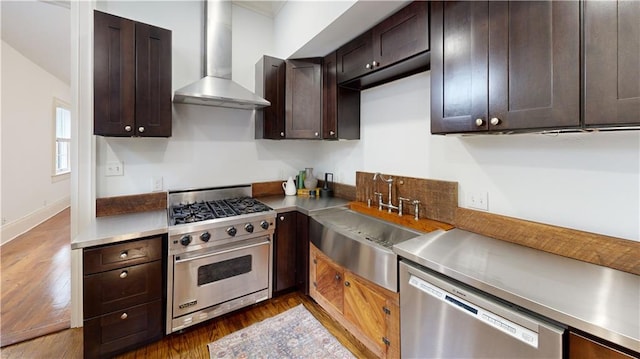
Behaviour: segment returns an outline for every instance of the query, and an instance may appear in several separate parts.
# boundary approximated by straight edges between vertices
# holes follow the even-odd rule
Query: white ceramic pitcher
[[[296,195],[297,191],[297,189],[292,176],[289,176],[288,180],[287,181],[282,183],[282,187],[285,192],[286,195]]]

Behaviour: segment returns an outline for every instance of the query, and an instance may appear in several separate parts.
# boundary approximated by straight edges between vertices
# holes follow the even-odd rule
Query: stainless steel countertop
[[[349,201],[344,199],[333,197],[317,197],[295,196],[270,196],[266,197],[259,197],[258,200],[272,208],[278,212],[298,211],[308,216],[318,211],[338,207],[344,207],[348,205]]]
[[[447,232],[440,230],[417,237],[394,246],[394,251],[400,256],[529,310],[559,322],[636,351],[640,351],[640,276],[552,254],[458,229],[453,229]]]
[[[154,211],[103,217],[96,218],[72,240],[71,249],[77,249],[113,243],[149,236],[168,233],[167,210]],[[309,215],[317,211],[330,208],[346,206],[349,201],[338,198],[307,197],[297,196],[271,196],[258,198],[258,200],[273,208],[276,212],[297,211]]]
[[[71,245],[71,249],[78,249],[117,242],[149,236],[168,233],[168,222],[166,209],[154,211],[119,215],[96,218],[73,239]]]

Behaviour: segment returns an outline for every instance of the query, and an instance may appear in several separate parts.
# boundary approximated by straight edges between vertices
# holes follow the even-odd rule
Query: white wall
[[[70,86],[52,75],[22,55],[2,40],[2,110],[1,176],[2,238],[3,243],[28,230],[63,209],[69,206],[69,176],[52,178],[54,168],[54,141],[55,137],[54,97],[71,104]]]
[[[316,166],[318,174],[333,172],[338,182],[355,184],[355,171],[382,172],[408,176],[455,181],[459,182],[459,206],[467,207],[466,194],[470,192],[487,191],[489,195],[489,212],[639,241],[640,235],[640,131],[547,135],[531,134],[492,136],[430,136],[429,71],[407,78],[362,92],[361,141],[323,142],[323,159]]]
[[[455,137],[431,136],[429,129],[429,76],[428,72],[362,92],[361,140],[332,142],[253,140],[254,119],[252,112],[186,105],[174,105],[173,135],[170,139],[118,138],[97,138],[97,196],[150,192],[153,177],[162,176],[167,189],[192,188],[284,179],[305,167],[313,167],[320,178],[325,171],[333,172],[338,182],[355,184],[355,171],[379,171],[410,176],[457,181],[460,189],[459,204],[466,207],[466,193],[488,191],[490,212],[640,241],[640,132],[545,135],[530,134],[518,135]],[[200,28],[200,9],[191,2],[160,2],[151,6],[125,2],[115,2],[108,5],[110,12],[172,29],[174,38],[173,65],[173,88],[180,87],[200,77],[200,38],[194,35]],[[249,88],[253,88],[253,65],[261,53],[283,57],[298,46],[297,36],[282,38],[283,24],[234,5],[233,29],[234,33],[234,79]],[[125,175],[120,177],[104,177],[104,165],[114,158],[124,162]],[[303,25],[286,31],[305,33]],[[300,37],[315,36],[313,30]]]
[[[283,179],[310,165],[316,156],[321,143],[304,141],[284,141],[254,140],[254,115],[252,111],[239,110],[180,104],[175,104],[173,111],[173,133],[170,139],[140,138],[113,138],[97,137],[97,180],[96,195],[100,197],[151,192],[153,177],[163,177],[164,189],[196,188]],[[202,10],[200,2],[187,1],[183,2],[118,2],[98,3],[98,9],[121,16],[171,29],[173,38],[173,89],[178,88],[200,79],[201,59]],[[273,54],[273,20],[269,18],[237,6],[233,6],[233,80],[250,89],[254,89],[254,66],[262,54]],[[124,162],[124,176],[108,177],[104,175],[107,162],[115,160]]]

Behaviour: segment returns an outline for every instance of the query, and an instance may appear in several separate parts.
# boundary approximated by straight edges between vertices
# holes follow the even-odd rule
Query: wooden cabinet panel
[[[135,63],[134,22],[123,18],[96,11],[94,15],[94,134],[132,135],[124,130],[125,126],[133,127],[135,123]]]
[[[425,1],[414,1],[376,26],[372,29],[373,53],[373,59],[376,63],[376,67],[385,67],[429,49],[429,27],[428,12],[429,4]]]
[[[568,359],[629,359],[638,356],[633,356],[596,342],[573,332],[569,332],[569,351]]]
[[[335,307],[339,312],[343,313],[344,303],[343,283],[344,277],[344,272],[342,268],[328,260],[323,256],[315,255],[315,287],[318,293],[321,295]]]
[[[87,275],[110,270],[127,266],[131,266],[152,261],[157,260],[162,258],[162,237],[152,237],[146,239],[131,241],[123,243],[94,248],[85,249],[83,256],[84,275]]]
[[[136,100],[135,104],[136,134],[141,136],[166,137],[171,136],[172,114],[171,89],[172,73],[172,52],[171,31],[140,23],[135,23],[136,41]]]
[[[332,52],[323,58],[323,109],[322,113],[323,121],[323,126],[322,135],[323,139],[337,139],[338,137],[337,129],[338,115],[338,95],[337,72],[337,59],[336,52]]]
[[[523,1],[491,2],[432,2],[431,80],[432,84],[432,133],[452,133],[488,131],[540,130],[558,128],[576,128],[580,126],[579,96],[580,88],[579,76],[580,48],[579,6],[577,1],[549,2]]]
[[[161,300],[129,308],[125,310],[103,315],[84,322],[83,334],[84,340],[84,358],[109,357],[136,347],[143,343],[159,340],[162,336],[162,322],[164,318]]]
[[[431,2],[431,132],[435,134],[448,133],[482,131],[487,131],[488,102],[488,3],[483,1],[457,2],[439,2]],[[475,124],[476,119],[482,121],[479,125]]]
[[[640,125],[640,54],[640,2],[634,1],[584,1],[584,39],[585,49],[584,102],[585,106],[584,115],[585,127],[595,127]]]
[[[339,48],[336,53],[337,59],[337,82],[340,83],[345,82],[363,75],[371,70],[372,62],[373,58],[372,39],[371,31],[367,31],[361,35]],[[370,67],[366,67],[367,63]]]
[[[276,226],[276,230],[274,238],[274,276],[273,291],[277,292],[289,289],[296,286],[296,245],[297,241],[296,232],[296,216],[297,212],[287,212],[277,214]]]
[[[320,59],[308,59],[304,60],[288,60],[286,72],[285,130],[286,138],[293,139],[321,139],[322,113],[322,68]]]
[[[354,276],[348,272],[345,275],[344,302],[344,314],[347,319],[359,327],[363,332],[367,336],[374,342],[378,344],[379,350],[384,351],[385,347],[383,340],[386,334],[386,315],[382,309],[385,308],[386,300],[383,296],[368,288],[365,284],[361,282]]]
[[[306,295],[309,295],[309,273],[310,267],[309,263],[310,259],[309,240],[309,217],[306,215],[296,211],[296,285],[298,290]]]
[[[94,10],[94,134],[106,136],[148,136],[167,137],[171,136],[171,78],[171,31],[100,12]]]
[[[279,139],[285,137],[285,92],[286,64],[284,60],[268,56],[263,56],[256,64],[256,81],[255,83],[256,93],[269,101],[271,105],[263,109],[256,111],[256,117],[255,138],[262,139]]]
[[[152,262],[85,276],[83,288],[84,294],[84,315],[86,319],[132,306],[141,304],[161,298],[162,292],[161,286],[162,282],[161,277],[162,270],[161,261]]]
[[[489,129],[498,131],[511,130],[580,127],[579,99],[580,87],[579,75],[580,47],[579,6],[578,1],[545,2],[529,1],[495,2],[489,1]],[[494,124],[494,118],[499,120]]]

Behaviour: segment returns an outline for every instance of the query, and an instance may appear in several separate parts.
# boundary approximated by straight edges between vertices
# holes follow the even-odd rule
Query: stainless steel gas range
[[[276,213],[273,209],[251,197],[251,185],[236,186],[184,191],[170,191],[168,195],[169,238],[167,272],[167,334],[178,331],[190,326],[272,297],[272,246]]]

